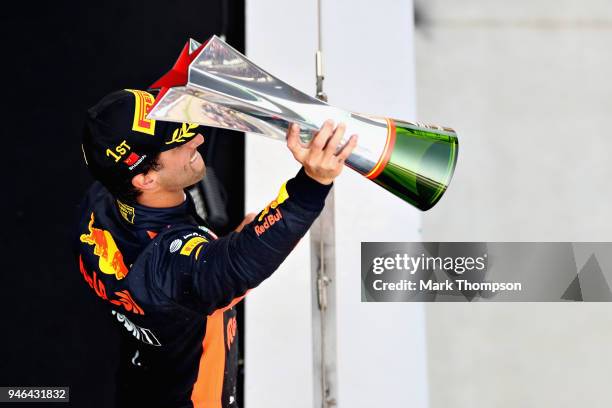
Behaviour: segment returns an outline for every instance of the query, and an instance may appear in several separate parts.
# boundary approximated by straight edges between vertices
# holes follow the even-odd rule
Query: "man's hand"
[[[252,222],[255,218],[257,214],[253,213],[248,213],[245,217],[241,223],[235,230],[236,232],[240,232],[246,225]]]
[[[309,147],[304,147],[301,143],[299,137],[299,128],[297,124],[292,124],[289,128],[287,134],[287,144],[295,159],[302,164],[307,175],[321,184],[329,185],[341,173],[345,161],[357,144],[357,135],[353,135],[339,153],[335,152],[345,132],[346,128],[345,124],[341,123],[334,129],[334,122],[328,119],[312,140]]]

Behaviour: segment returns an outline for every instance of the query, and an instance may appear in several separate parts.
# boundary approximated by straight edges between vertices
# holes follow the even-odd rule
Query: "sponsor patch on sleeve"
[[[192,252],[196,246],[202,243],[208,242],[209,241],[200,236],[197,236],[190,239],[185,243],[180,252],[181,255],[190,256]]]
[[[261,213],[257,219],[259,224],[254,226],[254,230],[258,237],[267,231],[270,227],[283,218],[282,213],[277,207],[289,198],[289,195],[286,188],[286,182],[281,187],[277,196]]]

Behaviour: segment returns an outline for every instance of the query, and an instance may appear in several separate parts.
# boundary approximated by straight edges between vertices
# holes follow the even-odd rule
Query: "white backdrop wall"
[[[313,384],[311,300],[309,238],[307,234],[275,274],[247,296],[246,305],[245,340],[245,400],[243,405],[248,408],[291,406],[297,408],[311,408],[313,404]],[[312,1],[251,0],[246,2],[246,41],[247,55],[266,70],[302,90],[311,91],[314,74],[314,66],[312,53],[316,46],[316,3]],[[257,211],[276,197],[280,185],[296,173],[299,167],[284,144],[261,136],[246,134],[246,211]]]
[[[427,385],[424,308],[418,304],[369,304],[360,302],[360,242],[365,241],[402,241],[419,240],[420,213],[375,185],[347,169],[336,182],[336,234],[338,389],[336,395],[339,408],[353,408],[379,406],[408,407],[427,407]],[[409,119],[415,117],[415,104],[412,5],[410,1],[382,0],[373,5],[372,1],[323,0],[323,43],[326,78],[325,87],[331,103],[350,110]],[[309,240],[305,238],[274,276],[249,295],[246,308],[246,407],[313,407],[312,334]],[[268,71],[309,94],[314,94],[314,54],[317,42],[316,1],[248,0],[246,6],[246,33],[247,55]],[[246,135],[247,209],[255,211],[275,197],[279,185],[299,169],[284,144],[253,135]]]
[[[612,52],[612,8],[609,1],[549,0],[511,2],[500,0],[423,0],[420,5],[427,24],[415,35],[420,118],[455,127],[461,142],[459,160],[453,182],[440,204],[423,216],[424,240],[505,241],[609,241],[612,237],[610,176],[612,144],[609,127],[612,104]],[[528,407],[612,407],[608,376],[612,362],[612,316],[609,303],[575,304],[543,303],[427,304],[431,408]]]

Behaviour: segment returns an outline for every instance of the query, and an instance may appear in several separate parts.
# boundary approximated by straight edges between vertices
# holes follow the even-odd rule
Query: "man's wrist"
[[[316,177],[309,173],[309,171],[305,168],[303,166],[303,169],[306,175],[313,180],[323,185],[329,185],[333,183],[333,178],[322,178]]]
[[[287,182],[287,191],[290,198],[292,198],[305,208],[319,211],[324,205],[325,199],[334,182],[325,184],[316,180],[307,174],[306,170],[302,167],[295,177]]]

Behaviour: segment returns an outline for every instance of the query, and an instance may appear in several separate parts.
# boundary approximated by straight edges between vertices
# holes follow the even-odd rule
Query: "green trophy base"
[[[455,133],[452,129],[427,127],[398,120],[389,120],[391,126],[390,157],[383,169],[365,176],[390,192],[424,211],[428,210],[437,203],[445,191],[451,180],[457,160],[458,150],[458,140]]]

